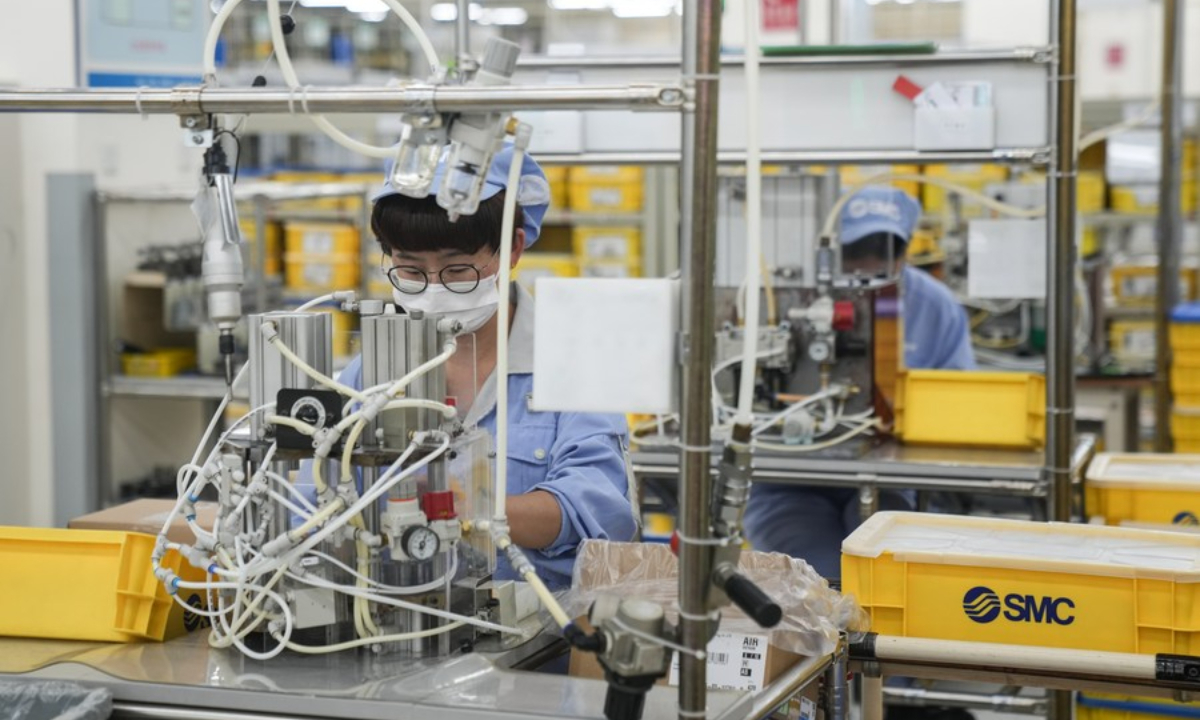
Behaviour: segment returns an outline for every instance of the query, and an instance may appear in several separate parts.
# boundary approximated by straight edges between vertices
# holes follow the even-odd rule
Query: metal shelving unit
[[[96,191],[93,200],[95,209],[94,246],[97,260],[92,267],[94,285],[97,295],[92,305],[101,346],[98,361],[98,407],[99,421],[97,445],[98,465],[97,496],[103,505],[113,497],[112,456],[112,402],[114,398],[137,399],[187,399],[205,401],[204,411],[211,416],[216,403],[223,398],[227,389],[223,378],[190,375],[165,378],[129,377],[116,372],[115,349],[109,343],[112,321],[109,315],[107,246],[108,242],[108,211],[111,206],[123,204],[185,204],[194,201],[196,191],[155,189],[143,191]],[[374,188],[362,183],[330,183],[296,184],[258,181],[239,183],[235,188],[236,196],[243,209],[243,218],[255,220],[256,229],[255,252],[247,258],[247,285],[253,289],[256,308],[268,309],[270,293],[265,272],[267,223],[280,220],[334,220],[354,223],[363,233],[361,259],[364,269],[362,285],[365,289],[370,244],[366,241],[369,225],[369,196]],[[363,201],[360,210],[296,210],[280,208],[279,203],[330,198],[357,198]]]

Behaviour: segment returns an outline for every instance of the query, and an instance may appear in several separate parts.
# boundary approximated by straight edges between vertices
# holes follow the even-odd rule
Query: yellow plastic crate
[[[1182,358],[1176,356],[1173,360],[1170,372],[1171,392],[1183,395],[1200,393],[1200,364],[1193,364],[1185,363]]]
[[[1157,265],[1147,264],[1113,266],[1110,271],[1114,295],[1118,304],[1126,306],[1148,306],[1154,304],[1156,294],[1158,271]],[[1197,267],[1181,267],[1180,272],[1180,298],[1189,301],[1195,297],[1197,284]]]
[[[569,170],[567,166],[548,166],[543,168],[551,191],[551,208],[561,210],[569,209]]]
[[[1110,198],[1112,209],[1121,212],[1136,214],[1155,214],[1158,210],[1158,200],[1159,188],[1155,183],[1146,185],[1115,185],[1110,188]],[[1189,214],[1195,211],[1196,203],[1196,185],[1194,179],[1185,179],[1181,185],[1181,206],[1183,212]]]
[[[569,171],[568,196],[570,208],[575,211],[588,212],[632,212],[640,210],[643,204],[644,172],[641,167],[621,166],[576,166]]]
[[[885,635],[1139,654],[1173,653],[1194,654],[1200,650],[1200,535],[1094,525],[1051,523],[936,514],[887,512],[876,514],[843,542],[841,586],[869,613],[872,631]]]
[[[523,255],[514,272],[513,277],[532,292],[535,287],[537,279],[545,277],[579,277],[579,263],[573,256],[564,254],[550,253],[528,252]]]
[[[866,165],[862,166],[846,165],[839,168],[839,175],[842,186],[846,190],[874,176],[886,173],[894,174],[917,175],[921,173],[918,165]],[[916,199],[920,199],[921,185],[915,181],[891,181],[888,185],[902,190]]]
[[[264,226],[264,234],[266,238],[264,271],[267,276],[280,276],[282,265],[282,237],[283,231],[281,225],[275,222],[267,222]],[[239,223],[242,236],[247,245],[246,256],[248,266],[252,266],[257,256],[256,245],[258,241],[257,234],[257,224],[253,218],[242,218]]]
[[[581,262],[598,260],[607,261],[636,262],[641,259],[641,229],[634,227],[600,227],[578,226],[572,230],[572,241],[575,254]]]
[[[938,370],[906,370],[898,375],[895,402],[895,432],[905,443],[1025,448],[1043,445],[1045,432],[1045,382],[1043,376],[1029,373]]]
[[[170,348],[141,353],[122,353],[121,364],[123,374],[134,377],[171,377],[196,368],[197,354],[195,348]]]
[[[1163,718],[1190,719],[1200,720],[1200,705],[1174,702],[1163,699],[1134,697],[1122,695],[1082,694],[1076,696],[1075,713],[1076,720],[1154,720]]]
[[[0,593],[0,635],[27,637],[120,642],[171,639],[199,626],[199,616],[186,612],[170,598],[160,582],[154,577],[151,560],[156,538],[150,535],[130,532],[11,527],[0,527],[0,573],[8,586],[19,590]],[[169,551],[163,563],[186,581],[203,581],[204,573],[182,560],[176,551]],[[187,592],[186,601],[199,608],[208,607],[204,592]]]
[[[285,284],[289,289],[306,292],[323,292],[358,288],[360,274],[360,264],[358,255],[312,255],[288,253],[285,257]]]
[[[1077,178],[1076,197],[1077,211],[1083,213],[1090,213],[1104,211],[1106,204],[1106,194],[1107,188],[1103,172],[1085,170],[1078,173]],[[1045,184],[1046,179],[1045,174],[1040,172],[1028,172],[1021,175],[1021,182]]]
[[[1101,453],[1094,458],[1088,468],[1086,488],[1088,513],[1094,517],[1102,517],[1108,525],[1138,523],[1195,525],[1200,514],[1200,455],[1166,454],[1133,454]]]
[[[287,254],[328,255],[358,255],[360,248],[360,235],[358,229],[353,225],[338,223],[288,223],[286,227],[285,249]]]
[[[580,276],[591,278],[636,278],[641,276],[640,264],[636,262],[606,261],[585,261],[580,263]]]
[[[1171,420],[1172,438],[1186,440],[1200,440],[1200,410],[1175,407],[1173,410]]]
[[[569,172],[569,180],[573,183],[586,183],[607,185],[620,184],[628,184],[641,185],[644,180],[644,168],[636,166],[585,165],[572,167]]]
[[[1169,327],[1169,338],[1172,349],[1176,351],[1187,350],[1200,350],[1200,323],[1172,323]]]
[[[1007,180],[1008,176],[1008,169],[1000,165],[960,165],[956,166],[938,165],[929,165],[924,167],[924,174],[953,182],[981,192],[990,184]],[[944,189],[931,184],[924,184],[922,190],[922,201],[926,212],[930,214],[944,212],[947,208],[946,193]],[[983,215],[983,208],[975,203],[963,202],[963,214],[968,217],[977,217]]]
[[[1117,360],[1127,365],[1142,365],[1153,362],[1156,354],[1155,333],[1155,323],[1151,320],[1120,320],[1111,322],[1109,330],[1109,348]]]

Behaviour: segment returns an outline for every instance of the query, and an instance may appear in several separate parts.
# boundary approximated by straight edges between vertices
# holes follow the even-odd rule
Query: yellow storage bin
[[[1156,353],[1155,324],[1153,320],[1120,320],[1111,322],[1109,330],[1109,348],[1116,359],[1123,364],[1139,366],[1154,362]]]
[[[514,273],[514,278],[532,292],[534,290],[537,279],[545,277],[579,277],[579,263],[573,256],[564,254],[550,253],[528,252],[523,255]]]
[[[895,432],[905,443],[1020,448],[1036,447],[1043,444],[1045,432],[1045,381],[1042,375],[1028,373],[937,370],[906,370],[897,377],[895,403]]]
[[[306,292],[325,292],[358,288],[360,275],[360,263],[358,255],[336,255],[330,256],[298,254],[289,253],[285,257],[285,284],[289,289]]]
[[[1200,351],[1200,303],[1182,303],[1174,308],[1170,314],[1169,337],[1171,347],[1177,354],[1181,351]],[[1196,364],[1200,364],[1199,360]]]
[[[317,255],[358,255],[360,248],[360,235],[356,226],[340,223],[288,223],[286,227],[285,250],[290,255],[298,254]]]
[[[1076,720],[1156,720],[1164,718],[1172,718],[1186,720],[1200,720],[1200,705],[1175,702],[1157,698],[1144,698],[1119,695],[1083,694],[1076,695],[1075,714]]]
[[[1200,393],[1200,364],[1185,364],[1177,356],[1171,365],[1170,376],[1171,388],[1173,393],[1183,395]]]
[[[574,211],[585,212],[634,212],[642,209],[643,199],[644,171],[639,167],[619,166],[580,166],[570,169],[568,191],[570,208]]]
[[[601,260],[607,261],[638,262],[641,257],[641,229],[634,227],[600,227],[578,226],[572,230],[572,241],[575,254],[581,262]]]
[[[1158,201],[1159,189],[1157,184],[1148,184],[1144,185],[1113,185],[1110,190],[1110,197],[1112,209],[1116,211],[1134,214],[1155,214],[1158,210]],[[1189,214],[1195,211],[1196,205],[1196,185],[1194,179],[1185,177],[1181,186],[1181,202],[1182,212]]]
[[[609,261],[582,261],[580,265],[580,276],[591,278],[636,278],[641,276],[640,264],[633,262]]]
[[[569,183],[569,171],[567,166],[548,166],[543,169],[550,187],[551,195],[551,209],[565,210],[569,208],[569,197],[568,193]]]
[[[920,174],[920,168],[916,165],[865,165],[861,166],[849,165],[839,167],[839,176],[843,191],[850,190],[853,186],[865,181],[872,177],[886,173],[893,174],[916,175]],[[902,190],[916,199],[920,199],[921,185],[916,181],[890,181],[888,185]]]
[[[1107,188],[1103,172],[1099,171],[1084,170],[1078,172],[1077,178],[1076,197],[1077,211],[1081,213],[1091,213],[1103,211],[1106,206],[1106,194]],[[1045,184],[1046,179],[1045,174],[1040,172],[1028,172],[1021,175],[1021,182]]]
[[[943,179],[982,192],[989,184],[1005,181],[1008,177],[1008,169],[1000,165],[929,165],[924,168],[924,175]],[[944,212],[947,208],[947,190],[931,184],[924,184],[922,190],[922,199],[925,212],[930,214]],[[984,214],[982,207],[969,201],[963,201],[963,214],[968,217],[978,217]]]
[[[1117,303],[1126,306],[1147,306],[1154,305],[1157,285],[1158,267],[1152,264],[1144,264],[1130,265],[1117,265],[1111,268],[1111,277],[1114,295]],[[1185,300],[1190,300],[1195,297],[1197,282],[1197,267],[1180,267],[1180,297]]]
[[[872,631],[884,635],[1140,654],[1200,652],[1200,535],[1094,525],[1053,523],[920,513],[882,513],[871,517],[842,544],[842,591],[853,595],[870,616]]]
[[[573,183],[612,184],[628,184],[641,185],[644,180],[644,169],[638,166],[582,165],[571,168],[569,172],[569,180]]]
[[[1168,454],[1135,454],[1101,453],[1088,466],[1086,488],[1088,513],[1094,517],[1102,517],[1109,526],[1134,523],[1195,525],[1200,514],[1200,455]]]
[[[264,274],[268,276],[277,276],[281,274],[282,260],[282,237],[283,231],[281,225],[275,222],[267,222],[264,226],[264,234],[266,238]],[[241,234],[248,247],[246,251],[246,258],[251,268],[256,260],[257,252],[255,247],[258,241],[257,234],[257,224],[253,218],[247,218],[243,217],[239,222]]]
[[[1171,420],[1172,438],[1186,440],[1200,440],[1200,410],[1177,407],[1173,410]]]
[[[168,348],[142,353],[122,353],[121,358],[122,374],[134,377],[170,377],[196,369],[197,355],[195,348]]]
[[[173,601],[153,573],[151,558],[156,538],[150,535],[130,532],[11,527],[0,527],[0,572],[9,588],[20,588],[0,594],[0,635],[27,637],[116,642],[171,639],[199,626],[199,618]],[[170,550],[162,563],[187,581],[203,582],[205,575]],[[194,607],[208,607],[204,593],[181,591]]]

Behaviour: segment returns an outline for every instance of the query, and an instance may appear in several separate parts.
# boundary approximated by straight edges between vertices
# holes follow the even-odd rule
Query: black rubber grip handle
[[[741,574],[735,572],[730,574],[724,585],[723,589],[732,602],[762,627],[767,628],[773,627],[779,623],[782,617],[782,608],[776,603],[753,582]]]

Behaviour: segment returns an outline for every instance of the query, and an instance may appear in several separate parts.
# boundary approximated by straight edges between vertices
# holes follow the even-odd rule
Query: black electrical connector
[[[211,179],[214,175],[230,173],[230,169],[227,156],[224,149],[219,142],[215,142],[204,152],[204,159],[203,172],[205,176]]]
[[[599,654],[606,650],[606,643],[603,633],[595,632],[589,635],[574,623],[570,623],[563,630],[564,639],[573,647],[588,652]]]
[[[1156,658],[1156,681],[1195,686],[1200,686],[1200,657],[1160,654]]]
[[[252,87],[267,87],[267,81],[266,77],[262,75],[258,75],[253,79],[252,83]]]
[[[605,671],[605,676],[608,686],[605,700],[604,713],[607,720],[641,720],[643,715],[646,695],[658,679],[658,675],[626,677]]]
[[[289,14],[282,14],[280,20],[281,28],[284,35],[286,36],[291,34],[296,29],[296,23],[293,17]]]

